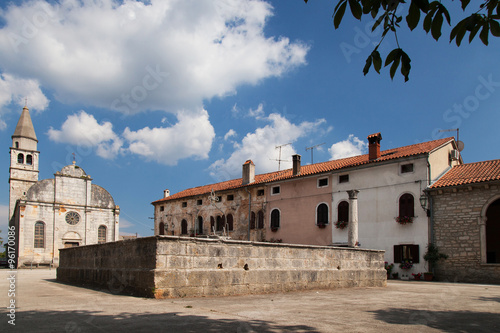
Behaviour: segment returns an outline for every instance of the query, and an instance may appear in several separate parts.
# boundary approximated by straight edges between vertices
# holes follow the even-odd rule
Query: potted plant
[[[272,226],[271,229],[272,232],[274,232],[278,231],[278,227]]]
[[[325,228],[326,227],[326,223],[319,223],[316,225],[320,228]]]
[[[412,268],[413,266],[413,262],[410,260],[405,259],[405,260],[402,261],[399,266],[401,269],[408,270]]]
[[[448,255],[445,254],[440,252],[437,246],[432,243],[429,243],[427,247],[427,251],[424,255],[424,260],[428,261],[429,267],[429,272],[424,273],[424,278],[427,282],[432,280],[434,275],[433,272],[436,264],[439,260],[448,258]]]
[[[397,222],[402,225],[407,224],[413,223],[413,217],[411,216],[399,216],[395,218],[396,222]]]
[[[338,229],[342,229],[341,230],[347,227],[348,223],[347,221],[337,221],[333,223],[336,225],[334,226]]]
[[[398,279],[398,272],[394,272],[396,273],[392,273],[393,280],[394,279]]]
[[[414,278],[414,280],[419,281],[421,280],[422,273],[412,273],[412,275]]]
[[[394,267],[394,263],[388,264],[387,260],[385,263],[385,267],[387,274],[387,278],[388,280],[391,275],[391,273]]]

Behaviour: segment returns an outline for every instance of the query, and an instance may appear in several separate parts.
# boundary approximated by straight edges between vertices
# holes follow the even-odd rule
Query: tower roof
[[[33,125],[30,115],[29,110],[25,105],[22,112],[13,135],[12,134],[12,138],[16,137],[20,137],[32,139],[38,142]]]

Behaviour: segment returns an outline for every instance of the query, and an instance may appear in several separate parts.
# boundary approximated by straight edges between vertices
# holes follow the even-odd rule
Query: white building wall
[[[427,184],[427,161],[425,157],[415,159],[399,160],[392,163],[380,165],[375,167],[355,169],[338,174],[334,174],[333,191],[332,199],[334,216],[333,221],[337,221],[337,214],[338,204],[343,200],[348,201],[348,196],[346,191],[355,189],[360,191],[358,195],[359,237],[360,247],[365,248],[386,250],[385,259],[390,263],[394,262],[393,246],[401,244],[418,244],[420,259],[418,264],[414,264],[411,272],[425,272],[423,256],[428,240],[428,219],[424,210],[420,207],[419,198]],[[407,192],[413,195],[415,217],[413,223],[404,225],[397,223],[395,219],[399,213],[399,197]],[[347,243],[347,227],[343,230],[332,228],[332,234],[333,243]],[[414,163],[414,171],[410,173],[400,173],[402,164]],[[338,175],[349,174],[349,183],[338,183]],[[394,272],[399,271],[399,267],[396,265]]]

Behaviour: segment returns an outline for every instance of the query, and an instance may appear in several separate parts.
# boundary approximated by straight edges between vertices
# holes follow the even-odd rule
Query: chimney
[[[254,163],[250,160],[248,160],[243,164],[242,173],[242,184],[245,185],[251,183],[255,181],[255,167]]]
[[[299,175],[301,171],[301,155],[300,155],[297,154],[292,156],[293,164],[293,175]]]
[[[170,192],[167,188],[165,191],[164,189],[164,198],[166,198],[170,196]]]
[[[367,137],[369,144],[369,159],[370,161],[375,160],[381,157],[380,148],[380,142],[382,139],[381,133],[377,133],[370,135]]]

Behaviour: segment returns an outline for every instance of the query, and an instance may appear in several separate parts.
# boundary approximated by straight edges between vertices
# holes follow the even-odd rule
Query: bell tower
[[[17,200],[26,198],[26,192],[32,185],[38,181],[39,165],[39,151],[37,151],[37,144],[38,142],[28,108],[26,105],[22,112],[13,135],[12,136],[12,145],[10,149],[10,168],[9,187],[10,191],[9,208],[9,219],[12,217]]]

